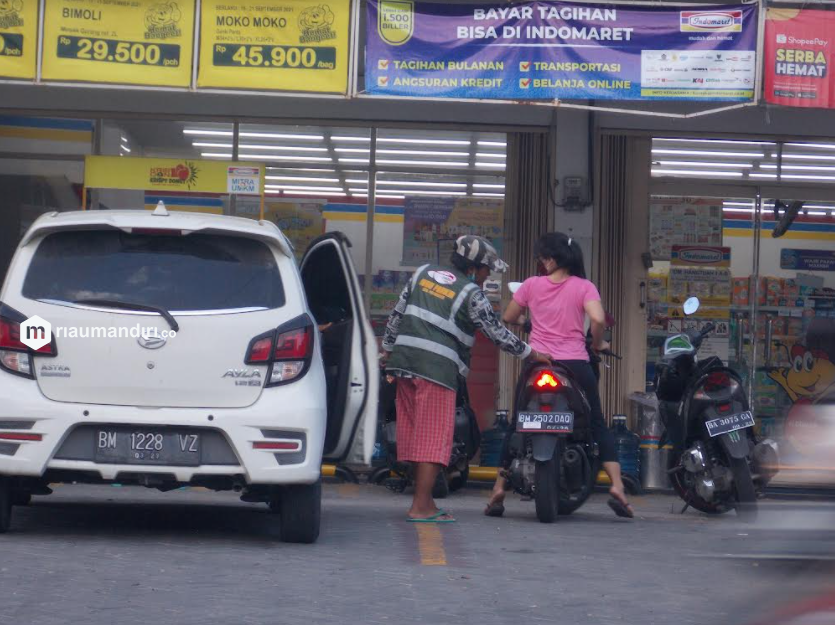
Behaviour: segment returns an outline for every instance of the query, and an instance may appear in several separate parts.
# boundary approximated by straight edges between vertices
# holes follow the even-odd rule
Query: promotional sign
[[[187,159],[133,158],[124,157],[86,156],[85,161],[84,187],[89,188],[143,190],[148,191],[172,191],[206,193],[230,193],[229,189],[233,183],[233,179],[241,169],[258,171],[258,183],[255,189],[249,187],[248,194],[259,195],[263,189],[264,173],[263,166],[259,164]]]
[[[828,250],[792,249],[782,249],[780,256],[780,269],[793,270],[824,271],[835,271],[835,252]]]
[[[671,260],[673,245],[721,247],[723,236],[723,202],[707,198],[652,198],[650,206],[650,250],[653,260]]]
[[[36,76],[38,17],[38,0],[6,0],[0,2],[0,77],[32,79]]]
[[[202,4],[200,58],[198,86],[210,87],[338,93],[346,93],[348,82],[350,0],[288,0],[255,4],[233,0],[204,0]]]
[[[156,0],[132,0],[128,2],[105,2],[101,0],[51,0],[45,3],[42,75],[45,80],[77,81],[184,87],[190,86],[191,79],[195,0],[160,1]]]
[[[831,79],[830,71],[835,43],[835,13],[819,10],[781,9],[768,9],[765,38],[765,100],[770,103],[802,107],[816,107],[835,108],[835,81]]]
[[[404,233],[402,266],[417,266],[427,263],[446,262],[457,238],[463,235],[474,235],[484,237],[492,241],[501,256],[502,242],[504,204],[500,201],[488,201],[451,197],[410,197],[405,200],[404,213]]]
[[[637,7],[549,2],[480,5],[416,2],[409,0],[368,0],[365,91],[377,95],[494,99],[720,100],[736,101],[753,99],[756,69],[757,5],[707,6],[703,8]]]

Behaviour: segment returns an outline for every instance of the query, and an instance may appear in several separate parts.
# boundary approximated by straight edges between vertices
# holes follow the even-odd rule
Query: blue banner
[[[781,269],[794,270],[825,271],[835,271],[835,251],[823,250],[795,249],[783,249],[781,252],[780,263]]]
[[[394,96],[484,99],[549,100],[553,99],[744,101],[753,99],[756,75],[757,5],[665,7],[580,4],[557,2],[471,5],[393,0],[368,0],[365,87],[367,94]]]

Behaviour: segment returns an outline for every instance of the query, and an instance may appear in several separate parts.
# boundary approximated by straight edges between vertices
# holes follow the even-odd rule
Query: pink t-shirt
[[[587,280],[572,276],[560,283],[554,283],[546,276],[528,278],[517,291],[512,299],[521,306],[528,308],[533,327],[528,343],[537,351],[548,353],[554,360],[589,360],[585,340],[585,304],[590,301],[600,301],[600,295],[593,283]]]

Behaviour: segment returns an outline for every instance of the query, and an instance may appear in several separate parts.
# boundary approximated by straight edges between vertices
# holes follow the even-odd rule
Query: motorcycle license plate
[[[705,422],[709,435],[713,437],[732,432],[738,430],[753,427],[755,423],[753,415],[750,411],[710,420]]]
[[[574,414],[571,412],[550,412],[546,413],[542,412],[521,412],[518,415],[516,430],[520,432],[533,433],[563,433],[567,434],[573,432],[574,426]]]

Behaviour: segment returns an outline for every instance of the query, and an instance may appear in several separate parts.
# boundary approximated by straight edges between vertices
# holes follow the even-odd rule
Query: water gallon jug
[[[613,430],[618,458],[621,467],[621,471],[624,476],[628,476],[640,482],[640,468],[639,464],[640,450],[640,437],[628,429],[626,423],[627,420],[626,415],[613,415]]]

